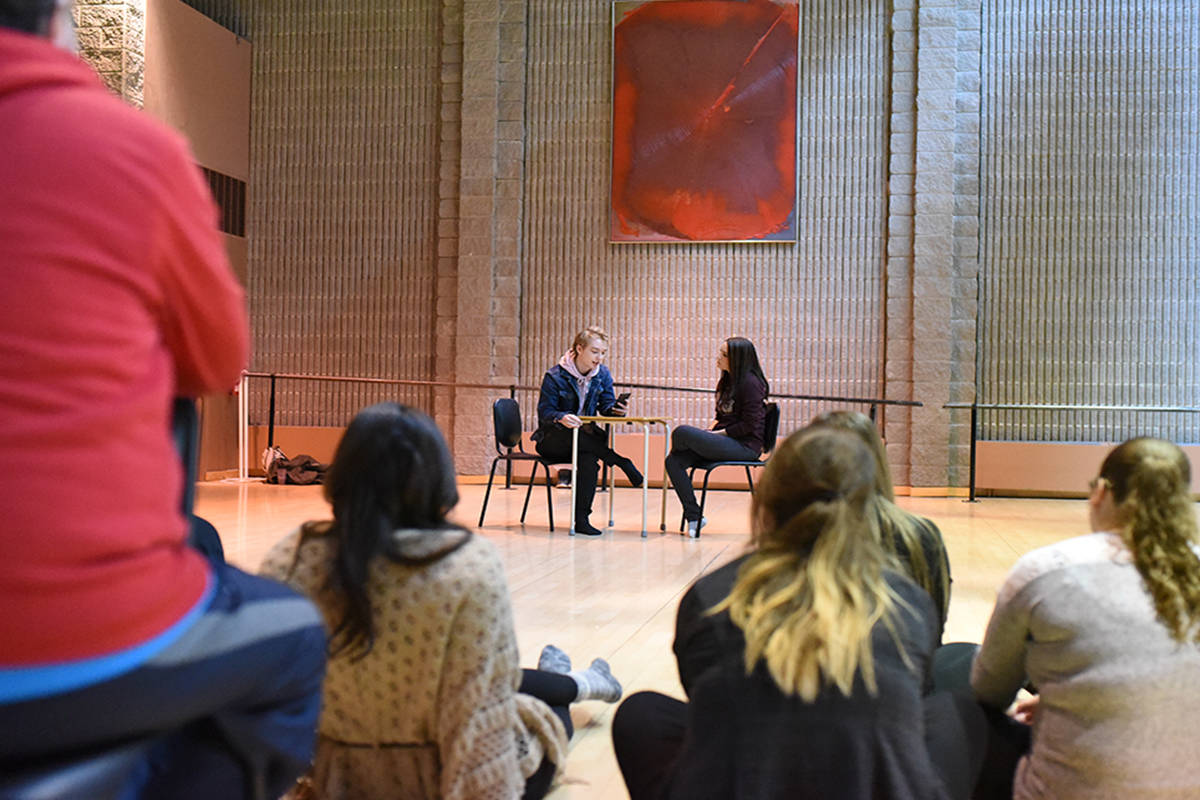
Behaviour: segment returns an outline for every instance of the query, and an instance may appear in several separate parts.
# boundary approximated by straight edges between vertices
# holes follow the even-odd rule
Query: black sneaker
[[[603,531],[594,527],[585,520],[576,519],[574,531],[574,535],[595,536],[603,535]]]
[[[644,478],[641,472],[637,469],[632,460],[625,458],[622,463],[616,465],[623,471],[633,488],[641,488],[644,482]]]

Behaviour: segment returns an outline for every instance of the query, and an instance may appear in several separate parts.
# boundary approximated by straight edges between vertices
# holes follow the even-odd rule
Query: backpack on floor
[[[263,454],[264,469],[267,483],[306,485],[322,483],[327,466],[309,455],[301,454],[289,459],[280,448],[273,446],[266,449]]]

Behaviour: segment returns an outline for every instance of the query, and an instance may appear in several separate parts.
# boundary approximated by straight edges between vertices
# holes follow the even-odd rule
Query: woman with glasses
[[[1087,500],[1092,533],[1033,551],[1020,559],[1003,584],[983,643],[972,668],[971,684],[978,699],[994,711],[989,769],[980,780],[980,797],[1122,800],[1200,797],[1200,771],[1196,764],[1195,730],[1200,716],[1200,561],[1188,458],[1175,444],[1152,438],[1134,438],[1117,447],[1105,459]],[[1011,719],[1002,714],[1028,680],[1038,693],[1018,704]]]
[[[672,433],[671,449],[665,461],[665,468],[682,506],[689,537],[696,538],[704,524],[688,471],[692,467],[708,461],[757,460],[764,450],[765,404],[770,387],[764,375],[753,342],[743,337],[732,337],[723,342],[716,362],[721,374],[716,389],[716,419],[711,429],[705,430],[691,426],[678,426]]]

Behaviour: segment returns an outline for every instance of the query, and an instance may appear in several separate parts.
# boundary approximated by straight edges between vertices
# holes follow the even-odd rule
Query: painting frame
[[[795,243],[798,239],[798,126],[799,0],[614,0],[611,5],[612,55],[609,223],[609,243]]]

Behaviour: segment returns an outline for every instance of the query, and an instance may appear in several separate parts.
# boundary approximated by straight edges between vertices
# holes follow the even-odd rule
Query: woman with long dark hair
[[[688,535],[695,538],[704,524],[688,472],[691,467],[707,461],[752,460],[759,458],[764,449],[765,404],[769,391],[769,385],[763,373],[753,343],[744,337],[731,337],[722,343],[717,360],[717,366],[721,373],[716,390],[716,419],[711,429],[705,430],[692,426],[678,426],[672,433],[671,449],[664,466],[683,508]]]
[[[567,704],[584,699],[617,700],[622,689],[599,658],[587,670],[572,672],[566,654],[548,645],[536,670],[520,671],[510,602],[503,567],[493,544],[446,519],[458,499],[453,461],[436,423],[422,412],[394,403],[382,403],[360,411],[346,430],[327,475],[324,492],[333,509],[333,520],[307,523],[273,548],[262,570],[313,597],[331,630],[329,662],[310,789],[320,798],[443,798],[450,800],[537,798],[545,794],[557,766],[562,766],[570,727]]]
[[[1088,498],[1090,533],[1029,552],[1018,561],[1003,584],[983,643],[973,665],[971,684],[980,701],[995,710],[992,755],[980,785],[980,797],[1128,800],[1200,797],[1200,772],[1196,765],[1195,729],[1200,715],[1200,549],[1188,458],[1176,445],[1159,439],[1137,437],[1118,446],[1105,458]],[[1012,721],[1001,715],[1028,681],[1038,690],[1036,696],[1019,702]]]
[[[892,567],[893,560],[872,530],[875,471],[870,450],[852,433],[819,427],[793,433],[773,452],[752,501],[750,552],[698,580],[682,599],[677,618],[675,652],[688,704],[650,691],[634,694],[619,708],[613,723],[614,748],[632,800],[701,800],[721,798],[839,798],[843,800],[901,800],[966,796],[975,780],[965,752],[951,739],[939,743],[941,762],[935,765],[924,737],[927,724],[955,731],[954,708],[924,698],[937,639],[936,616],[928,594]]]

